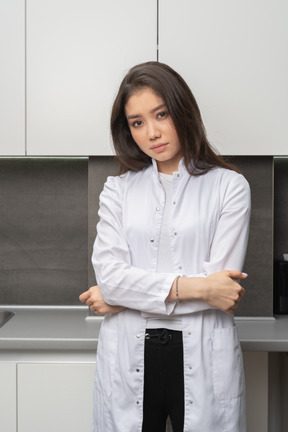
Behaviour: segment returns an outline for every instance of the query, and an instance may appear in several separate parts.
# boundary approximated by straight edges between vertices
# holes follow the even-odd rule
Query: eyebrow
[[[164,103],[154,108],[149,112],[152,113],[153,113],[164,107],[166,107],[166,104]],[[131,115],[127,116],[127,119],[133,119],[141,117],[141,114],[133,114],[135,115]]]

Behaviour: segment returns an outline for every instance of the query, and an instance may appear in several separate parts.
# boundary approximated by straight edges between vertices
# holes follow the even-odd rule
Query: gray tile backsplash
[[[88,178],[87,173],[88,159],[18,158],[0,159],[0,200],[1,204],[0,229],[0,304],[30,304],[34,305],[77,304],[79,293],[88,286],[88,228],[87,224],[88,216]]]
[[[91,256],[98,218],[99,194],[108,175],[114,175],[117,169],[113,157],[100,157],[85,159],[0,159],[0,192],[1,208],[0,231],[0,303],[9,304],[79,304],[77,295],[96,282],[91,262]],[[250,275],[244,285],[247,293],[238,310],[236,315],[249,316],[271,316],[273,312],[273,157],[233,157],[232,161],[238,166],[250,183],[252,194],[252,209],[250,237],[244,270]],[[281,239],[288,235],[288,230],[284,228],[285,233],[278,234]],[[285,217],[279,223],[285,225]]]
[[[251,192],[251,202],[252,208],[250,224],[250,231],[249,240],[244,268],[244,272],[248,273],[248,278],[242,283],[246,290],[246,294],[244,298],[240,303],[235,315],[246,316],[273,316],[273,157],[261,157],[234,157],[232,160],[242,172],[250,184]]]

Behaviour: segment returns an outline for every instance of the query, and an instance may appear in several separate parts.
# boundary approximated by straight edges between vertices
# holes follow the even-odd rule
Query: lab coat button
[[[193,401],[191,400],[188,402],[191,404],[193,404]]]
[[[140,338],[140,334],[137,334],[136,337],[139,338]]]
[[[177,234],[177,232],[174,232],[175,237]]]
[[[189,369],[191,370],[192,369],[192,365],[189,365]]]
[[[179,266],[178,269],[181,270],[182,270],[182,266]]]
[[[188,335],[191,335],[191,331],[190,332],[189,330]]]
[[[154,238],[150,238],[150,241],[151,243],[154,242]]]
[[[176,201],[175,202],[174,200],[173,205],[176,205]]]
[[[137,367],[136,372],[140,372],[140,368],[139,370]]]
[[[160,208],[158,207],[157,206],[156,211],[160,211]]]
[[[135,402],[137,403],[138,406],[140,402],[139,401]]]

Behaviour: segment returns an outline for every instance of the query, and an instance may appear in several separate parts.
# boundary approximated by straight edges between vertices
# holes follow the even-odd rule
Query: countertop
[[[8,310],[16,314],[2,327],[0,327],[0,349],[13,350],[79,350],[96,351],[97,343],[100,329],[103,318],[100,316],[89,317],[88,311],[88,307],[84,306],[30,306],[0,306],[0,310]]]
[[[102,316],[89,316],[86,306],[21,306],[0,306],[0,310],[9,310],[15,314],[0,330],[0,349],[3,355],[4,350],[10,351],[33,350],[71,351],[78,352],[83,351],[96,352],[98,337],[102,320]],[[253,318],[245,317],[235,318],[243,351],[270,351],[288,352],[288,316],[277,316],[269,318]]]

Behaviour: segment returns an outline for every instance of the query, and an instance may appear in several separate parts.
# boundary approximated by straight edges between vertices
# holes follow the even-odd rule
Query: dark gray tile
[[[35,158],[9,159],[0,159],[0,238],[0,303],[9,304],[78,304],[78,294],[87,287],[88,262],[88,230],[87,226],[88,216],[88,159]]]
[[[241,156],[231,158],[231,160],[242,172],[250,184],[252,207],[248,248],[244,267],[244,271],[248,274],[248,278],[242,283],[246,290],[246,295],[242,301],[235,315],[242,316],[273,316],[273,158],[264,156],[255,157]]]

